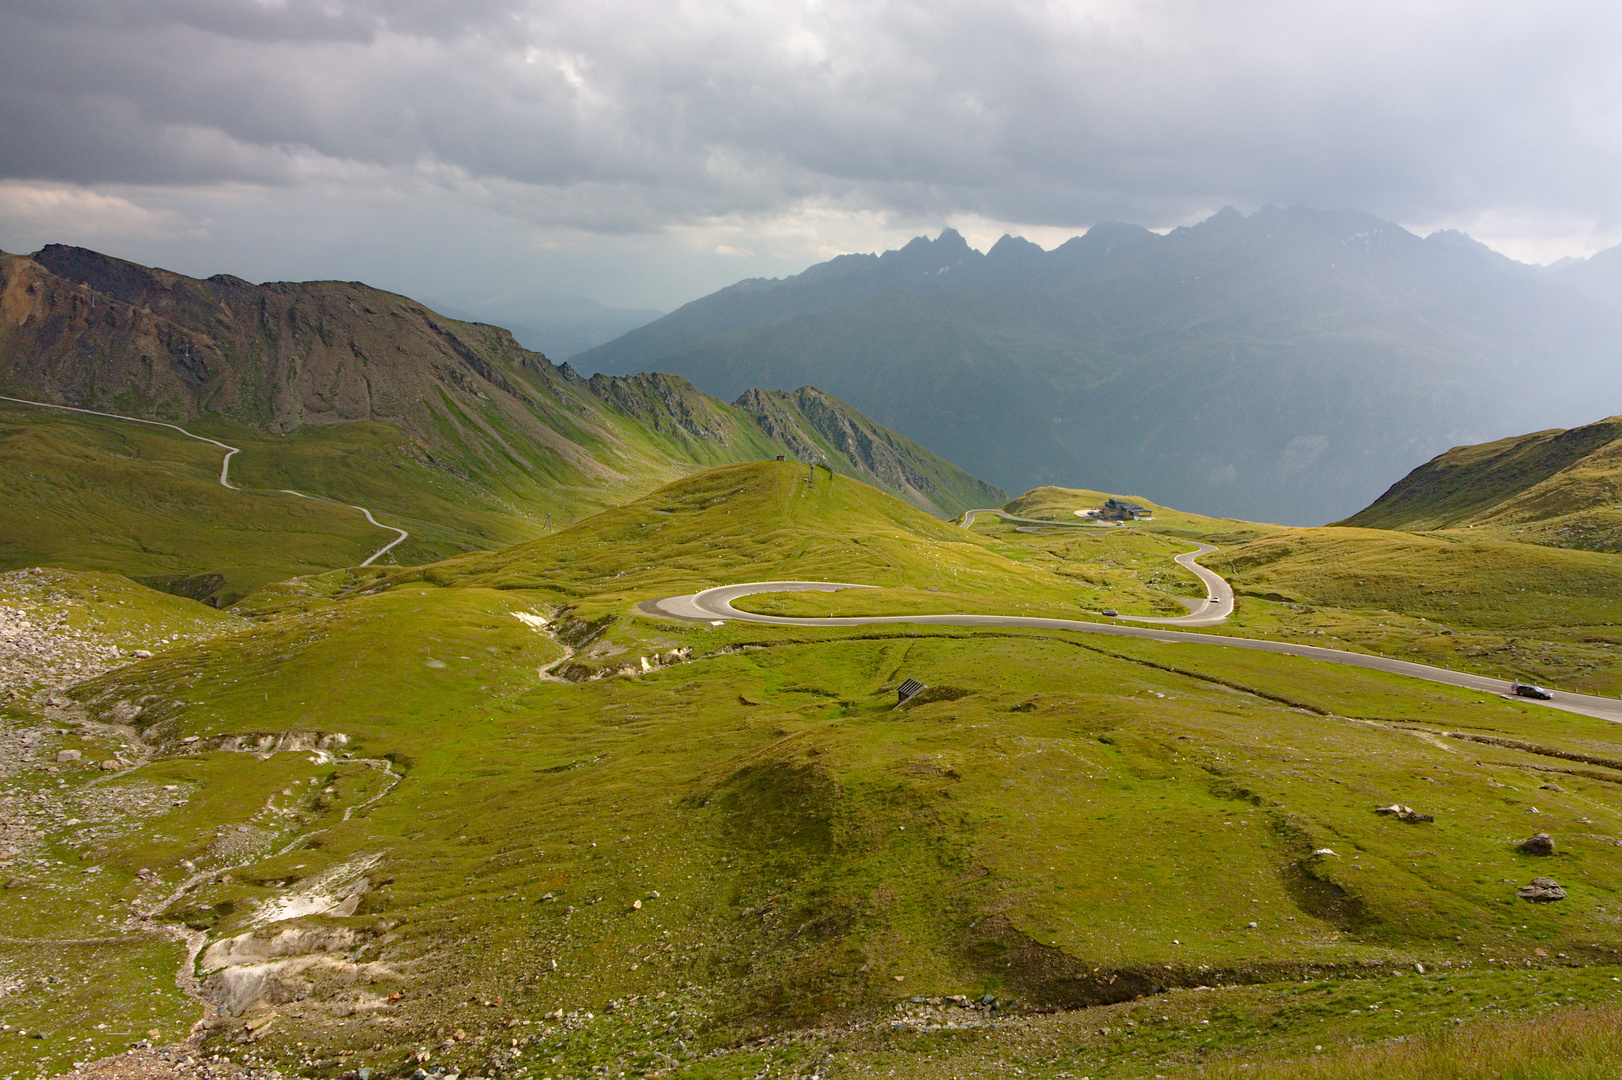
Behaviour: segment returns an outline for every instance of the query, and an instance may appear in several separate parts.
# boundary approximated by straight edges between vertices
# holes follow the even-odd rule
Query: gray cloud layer
[[[397,168],[432,160],[480,177],[553,187],[630,185],[644,190],[647,216],[755,211],[807,195],[851,196],[921,210],[969,210],[1008,219],[1076,223],[1160,205],[1192,210],[1214,201],[1352,203],[1410,216],[1553,201],[1613,212],[1619,186],[1618,10],[1613,4],[1357,4],[1328,9],[1292,3],[842,3],[458,2],[187,0],[13,0],[0,17],[0,147],[8,175],[87,183],[297,182],[301,157]]]
[[[807,204],[916,222],[967,214],[997,221],[1076,228],[1110,217],[1166,226],[1229,202],[1352,205],[1403,221],[1464,223],[1491,214],[1602,230],[1622,226],[1622,9],[1603,3],[1340,3],[1168,0],[935,0],[668,3],[643,0],[10,0],[0,8],[0,176],[23,181],[192,190],[243,184],[283,190],[430,184],[534,226],[629,234],[718,219],[770,218]]]

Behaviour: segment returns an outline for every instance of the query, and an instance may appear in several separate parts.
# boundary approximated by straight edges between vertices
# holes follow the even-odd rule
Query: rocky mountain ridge
[[[216,417],[271,434],[375,421],[403,430],[424,461],[466,477],[515,471],[544,486],[591,489],[612,484],[645,490],[702,465],[770,456],[776,447],[746,413],[700,393],[679,376],[585,377],[522,347],[502,328],[447,319],[414,301],[352,282],[250,283],[227,274],[199,280],[73,247],[49,245],[32,256],[0,255],[0,390],[10,396],[179,422]],[[1002,495],[935,456],[913,447],[919,470],[910,485],[946,514]],[[895,471],[891,460],[870,461],[855,444],[829,459],[834,469],[881,484]],[[844,405],[823,414],[849,427],[874,426]]]
[[[901,248],[878,254],[845,254],[783,279],[744,279],[573,358],[583,369],[616,372],[652,368],[669,356],[710,336],[776,325],[799,316],[834,311],[893,291],[922,296],[973,289],[1057,284],[1115,253],[1155,238],[1140,226],[1105,222],[1049,252],[1024,239],[1005,235],[985,254],[973,249],[956,229],[947,228],[933,241],[920,235]]]

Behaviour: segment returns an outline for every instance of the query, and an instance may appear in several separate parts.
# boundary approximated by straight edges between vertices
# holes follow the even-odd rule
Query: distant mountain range
[[[747,279],[699,299],[599,347],[580,354],[581,369],[596,371],[646,370],[709,337],[777,325],[799,316],[835,311],[895,291],[915,296],[1015,286],[1058,285],[1122,250],[1156,239],[1155,234],[1135,225],[1103,224],[1049,252],[1024,239],[1005,236],[986,254],[971,248],[958,232],[947,228],[935,242],[919,236],[903,248],[881,254],[846,254],[785,279]]]
[[[1558,422],[1578,423],[1622,405],[1622,249],[1547,270],[1514,262],[1455,231],[1420,237],[1364,213],[1269,208],[1246,217],[1229,208],[1200,224],[1161,236],[1132,225],[1103,224],[1051,251],[1009,236],[982,255],[953,230],[880,255],[845,255],[787,279],[741,281],[575,358],[583,370],[670,372],[724,398],[750,387],[816,384],[886,425],[1011,491],[1051,484],[1134,493],[1204,513],[1302,524],[1342,517],[1372,500],[1390,479],[1446,448]]]

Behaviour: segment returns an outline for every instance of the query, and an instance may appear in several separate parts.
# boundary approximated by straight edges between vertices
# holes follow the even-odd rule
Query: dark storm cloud
[[[1622,167],[1617,11],[1602,4],[1009,3],[1004,0],[683,4],[622,0],[399,0],[12,0],[0,15],[0,174],[73,183],[297,184],[328,163],[386,170],[444,169],[459,178],[540,188],[524,205],[530,217],[606,229],[640,229],[708,215],[765,213],[810,198],[921,216],[958,213],[1063,226],[1122,216],[1157,224],[1225,202],[1355,205],[1398,218],[1476,212],[1504,206],[1617,217]]]

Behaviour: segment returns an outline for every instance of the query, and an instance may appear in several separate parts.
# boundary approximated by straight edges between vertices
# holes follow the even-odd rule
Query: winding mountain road
[[[779,581],[738,584],[708,589],[695,594],[658,599],[652,606],[665,615],[696,621],[734,620],[772,625],[841,627],[896,624],[978,627],[1011,627],[1080,632],[1157,641],[1172,644],[1197,644],[1274,653],[1405,676],[1502,697],[1507,696],[1508,684],[1504,680],[1378,656],[1266,639],[1229,637],[1137,626],[1034,617],[966,614],[801,618],[766,615],[737,610],[731,603],[744,596],[760,593],[813,591],[827,592],[876,586],[827,582]],[[1622,700],[1559,691],[1551,701],[1515,698],[1516,702],[1547,707],[1622,724]]]
[[[76,407],[41,402],[0,395],[0,401],[77,413],[167,428],[193,439],[207,443],[226,451],[222,459],[218,480],[221,486],[234,491],[248,490],[230,482],[229,477],[230,462],[240,449],[211,438],[198,435],[174,424]],[[368,566],[409,537],[409,531],[384,525],[376,521],[370,509],[352,504],[341,504],[361,512],[369,523],[378,528],[397,533],[397,538],[376,551],[359,565]],[[338,501],[289,489],[277,489],[283,493],[314,501],[333,502]]]
[[[1226,621],[1234,611],[1234,593],[1224,578],[1195,561],[1201,556],[1219,550],[1214,546],[1194,541],[1197,550],[1174,556],[1174,561],[1196,575],[1206,585],[1207,595],[1203,600],[1177,599],[1191,608],[1191,615],[1175,617],[1117,616],[1123,620],[1145,623],[1187,626],[1210,626]]]
[[[981,514],[994,515],[1006,521],[1027,525],[1060,527],[1065,528],[1092,528],[1111,529],[1119,527],[1111,523],[1099,522],[1069,521],[1059,521],[1026,518],[1012,515],[1000,509],[992,508],[965,511],[960,527],[966,529],[972,528],[976,516]]]
[[[1232,614],[1234,606],[1233,592],[1226,581],[1214,572],[1198,564],[1195,560],[1218,549],[1212,545],[1191,541],[1197,546],[1195,551],[1174,556],[1174,561],[1196,575],[1207,587],[1207,596],[1202,600],[1177,599],[1191,609],[1190,615],[1161,617],[1131,616],[1113,616],[1124,620],[1155,624],[1189,626],[1210,626],[1226,621]],[[1006,521],[1034,525],[1045,525],[1066,528],[1117,528],[1112,524],[1093,522],[1051,521],[1019,517],[998,509],[967,510],[959,527],[970,529],[977,514],[993,514]]]

